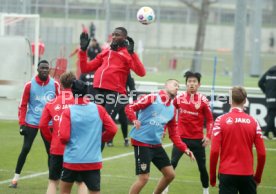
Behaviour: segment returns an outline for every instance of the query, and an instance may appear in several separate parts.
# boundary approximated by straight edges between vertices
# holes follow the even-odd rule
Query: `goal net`
[[[8,14],[0,13],[0,56],[1,60],[0,73],[0,104],[1,108],[0,113],[0,118],[9,119],[17,119],[17,109],[22,93],[25,83],[31,79],[31,78],[36,72],[38,60],[37,54],[35,58],[33,64],[33,57],[30,46],[31,42],[35,42],[35,53],[38,53],[39,31],[39,15]]]

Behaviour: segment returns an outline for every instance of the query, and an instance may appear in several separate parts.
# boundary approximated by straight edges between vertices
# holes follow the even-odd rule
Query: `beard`
[[[168,92],[168,95],[170,99],[174,99],[177,95],[177,91],[176,93],[170,92]]]
[[[127,45],[126,41],[124,40],[122,41],[115,42],[113,41],[110,45],[111,50],[118,51],[116,50],[120,47],[126,47]]]

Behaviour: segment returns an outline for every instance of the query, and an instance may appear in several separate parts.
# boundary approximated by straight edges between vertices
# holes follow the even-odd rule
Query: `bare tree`
[[[205,35],[208,18],[209,14],[209,10],[210,4],[215,3],[219,0],[201,0],[201,4],[198,5],[195,3],[199,1],[187,0],[178,0],[181,2],[185,4],[195,12],[197,13],[198,17],[198,24],[196,40],[194,50],[194,54],[192,63],[191,68],[192,71],[200,72],[201,70],[201,61],[202,55],[204,48]]]

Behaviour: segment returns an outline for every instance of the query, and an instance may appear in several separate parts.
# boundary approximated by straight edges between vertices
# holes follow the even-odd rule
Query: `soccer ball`
[[[137,20],[141,23],[145,25],[151,24],[151,23],[155,21],[155,14],[153,9],[149,7],[142,7],[138,10],[137,15]]]

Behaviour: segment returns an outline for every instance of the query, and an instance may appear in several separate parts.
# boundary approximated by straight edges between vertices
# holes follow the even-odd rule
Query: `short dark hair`
[[[245,89],[243,87],[239,86],[235,86],[231,89],[232,101],[238,105],[242,104],[246,99],[247,97],[247,93]]]
[[[128,34],[127,30],[125,29],[127,28],[122,27],[118,27],[114,29],[121,30],[126,37]]]
[[[75,98],[76,97],[84,97],[87,93],[87,88],[88,88],[86,84],[86,83],[81,80],[74,80],[71,87],[72,92]]]
[[[186,82],[187,84],[187,80],[192,77],[196,78],[200,84],[201,78],[201,74],[197,72],[187,71],[186,73],[185,71],[184,77],[186,78]]]
[[[39,64],[46,63],[49,65],[49,62],[46,60],[40,60],[38,64],[38,67],[41,65]]]
[[[66,72],[68,73],[63,73],[60,77],[60,82],[63,87],[63,88],[67,89],[65,88],[71,88],[73,81],[76,80],[76,76],[71,72]]]

